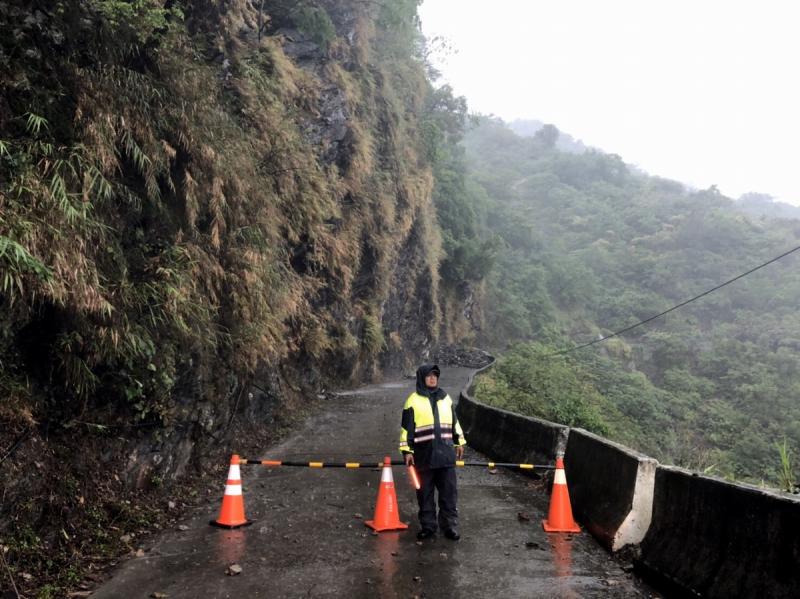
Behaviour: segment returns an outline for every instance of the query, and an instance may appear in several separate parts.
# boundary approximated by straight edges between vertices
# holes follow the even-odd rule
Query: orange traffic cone
[[[580,532],[580,527],[574,522],[569,496],[563,460],[562,456],[556,458],[556,468],[550,503],[548,518],[543,521],[543,527],[546,532],[571,532],[575,533]]]
[[[370,521],[364,521],[366,525],[378,532],[394,530],[403,530],[408,528],[407,524],[400,522],[391,466],[391,459],[387,456],[384,460],[381,479],[375,511],[374,519]]]
[[[209,523],[223,528],[231,529],[252,524],[252,522],[245,517],[240,472],[239,459],[239,455],[233,455],[231,458],[227,481],[220,513],[218,519]]]

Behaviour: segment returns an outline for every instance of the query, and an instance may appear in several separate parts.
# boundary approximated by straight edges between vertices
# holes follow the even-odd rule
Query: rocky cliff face
[[[415,1],[386,4],[349,1],[308,3],[231,0],[224,2],[130,3],[96,0],[89,2],[66,1],[40,6],[0,2],[0,71],[6,90],[0,103],[0,270],[6,279],[0,291],[0,382],[4,449],[2,522],[28,521],[30,530],[52,530],[61,512],[85,513],[93,492],[73,493],[54,473],[60,469],[73,486],[102,473],[119,481],[120,489],[162,485],[182,476],[201,452],[237,445],[234,430],[262,430],[334,385],[372,377],[385,367],[404,368],[426,357],[443,327],[438,271],[441,245],[431,198],[432,176],[423,151],[420,120],[429,86],[416,53]],[[38,536],[34,549],[69,548],[70,531]],[[49,476],[25,478],[25,464],[34,459]],[[20,501],[49,493],[53,502]]]

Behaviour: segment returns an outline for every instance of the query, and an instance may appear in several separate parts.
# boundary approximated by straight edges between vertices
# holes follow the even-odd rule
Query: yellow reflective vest
[[[455,466],[455,446],[464,446],[466,442],[463,432],[456,416],[452,398],[441,389],[436,389],[430,397],[414,392],[408,398],[404,406],[401,427],[399,448],[402,453],[414,453],[417,468],[432,468]]]

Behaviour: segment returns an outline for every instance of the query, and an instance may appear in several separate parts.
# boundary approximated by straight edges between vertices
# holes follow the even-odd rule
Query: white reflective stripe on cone
[[[229,470],[228,479],[233,480],[238,480],[241,478],[240,471],[240,467],[237,463],[236,465],[231,465]]]
[[[390,467],[383,467],[383,470],[381,480],[382,483],[393,483],[393,479],[392,472]]]
[[[233,495],[235,496],[242,495],[242,488],[240,484],[236,484],[234,485],[226,485],[225,490],[225,495]]]
[[[565,474],[565,470],[559,469],[555,471],[554,484],[566,485],[567,483]]]

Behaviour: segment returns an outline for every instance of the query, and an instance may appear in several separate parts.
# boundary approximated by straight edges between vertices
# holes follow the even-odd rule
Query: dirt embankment
[[[0,471],[2,524],[0,528],[0,548],[3,558],[0,568],[0,586],[24,597],[61,597],[93,588],[110,568],[126,557],[141,554],[151,535],[174,525],[195,507],[207,505],[218,492],[232,452],[255,453],[285,437],[293,424],[315,409],[321,400],[314,399],[301,409],[284,412],[260,425],[237,418],[218,440],[206,435],[193,441],[190,435],[175,444],[158,440],[160,431],[97,427],[82,423],[51,432],[37,427],[12,439],[9,430],[0,435],[0,447],[7,448]],[[157,465],[177,461],[171,450],[186,453],[179,471],[165,477]]]

